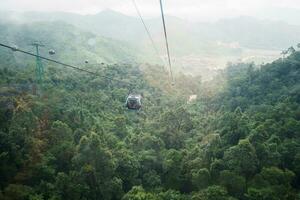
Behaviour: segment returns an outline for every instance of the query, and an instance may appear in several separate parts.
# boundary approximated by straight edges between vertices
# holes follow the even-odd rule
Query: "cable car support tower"
[[[33,46],[34,46],[36,51],[36,56],[37,54],[36,59],[36,82],[40,84],[42,83],[44,74],[44,67],[41,60],[40,55],[39,47],[43,47],[46,46],[38,42],[35,42],[30,45]]]

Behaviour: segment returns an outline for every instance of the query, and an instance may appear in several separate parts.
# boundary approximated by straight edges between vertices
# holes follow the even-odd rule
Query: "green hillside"
[[[0,51],[0,199],[13,200],[166,200],[300,200],[300,51],[293,52],[288,57],[263,66],[242,63],[229,66],[218,74],[215,79],[209,82],[201,81],[201,77],[194,77],[176,73],[176,87],[170,86],[168,76],[161,67],[147,64],[120,64],[125,60],[135,61],[136,49],[124,43],[86,32],[62,22],[41,23],[21,25],[1,25],[0,41],[18,45],[27,50],[32,50],[28,43],[34,40],[42,41],[47,45],[41,53],[45,55],[50,47],[58,51],[54,58],[72,64],[82,63],[89,59],[89,64],[80,66],[98,72],[101,76],[92,76],[45,62],[45,76],[42,84],[36,84],[34,70],[35,66],[34,59],[4,49]],[[126,96],[133,91],[144,94],[142,111],[137,112],[128,111],[124,106]],[[193,94],[199,95],[196,101],[187,103],[187,98]],[[130,87],[119,80],[134,83],[134,87]]]
[[[50,49],[54,49],[57,53],[53,58],[66,60],[65,62],[82,65],[87,59],[92,64],[106,63],[111,64],[118,62],[133,62],[138,61],[140,53],[132,46],[124,42],[119,41],[99,36],[89,32],[85,32],[71,25],[64,22],[55,21],[57,22],[41,22],[22,24],[16,24],[0,23],[0,39],[2,43],[12,44],[18,44],[19,48],[35,52],[35,49],[30,44],[37,41],[42,42],[45,46],[45,48],[41,48],[41,54],[46,55]],[[23,59],[27,58],[20,56],[20,63],[24,63]],[[17,61],[20,55],[16,55],[16,59]]]

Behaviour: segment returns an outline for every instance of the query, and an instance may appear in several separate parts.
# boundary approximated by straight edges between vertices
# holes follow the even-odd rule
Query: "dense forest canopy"
[[[263,66],[242,63],[230,66],[211,82],[202,82],[197,78],[193,78],[182,75],[175,77],[179,84],[174,88],[170,87],[167,78],[162,71],[161,66],[113,65],[100,66],[99,73],[119,79],[135,81],[136,91],[143,92],[145,97],[143,110],[136,112],[130,112],[124,108],[124,100],[130,89],[119,82],[75,72],[45,63],[45,76],[43,84],[36,85],[34,79],[35,65],[31,64],[21,68],[13,58],[13,53],[2,49],[0,54],[6,54],[1,59],[1,86],[0,177],[1,199],[115,199],[132,200],[153,199],[157,200],[212,199],[265,199],[299,199],[300,171],[300,106],[300,52],[296,51],[287,57]],[[187,104],[186,100],[191,93],[200,96],[195,102]]]
[[[141,64],[146,55],[127,43],[86,32],[64,22],[55,21],[16,25],[0,24],[0,42],[14,44],[26,50],[34,51],[28,44],[34,40],[43,41],[47,46],[41,49],[41,55],[48,54],[48,48],[54,48],[58,52],[52,58],[76,65],[96,72],[99,76],[76,71],[43,60],[44,72],[43,81],[37,81],[35,59],[0,47],[0,199],[9,200],[204,200],[300,200],[300,44],[283,52],[283,57],[271,63],[262,65],[241,62],[228,65],[226,69],[220,70],[213,80],[205,81],[205,77],[175,73],[175,85],[170,84],[170,79],[163,65]],[[129,111],[124,105],[127,95],[131,92],[143,93],[143,108],[139,111]],[[189,100],[190,96],[197,96],[197,99]]]

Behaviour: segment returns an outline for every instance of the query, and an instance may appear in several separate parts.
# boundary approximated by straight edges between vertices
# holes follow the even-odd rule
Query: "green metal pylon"
[[[32,47],[33,45],[36,49],[36,56],[37,54],[36,61],[36,82],[40,84],[42,84],[44,73],[44,68],[41,60],[40,57],[37,56],[41,55],[39,53],[39,47],[41,47],[45,46],[39,43],[35,42],[36,43],[32,43]]]

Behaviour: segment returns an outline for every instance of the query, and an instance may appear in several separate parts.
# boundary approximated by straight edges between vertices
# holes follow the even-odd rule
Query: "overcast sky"
[[[296,17],[300,17],[300,0],[163,0],[167,14],[190,20],[205,21],[212,21],[226,17],[232,17],[244,15],[255,16],[260,18],[286,20],[287,21],[292,18]],[[0,10],[27,11],[61,11],[74,12],[82,14],[94,14],[106,9],[111,9],[130,15],[135,15],[136,13],[131,0],[0,0]],[[145,17],[154,17],[159,15],[159,0],[135,0],[139,6],[142,12]],[[299,18],[293,21],[300,21]]]

